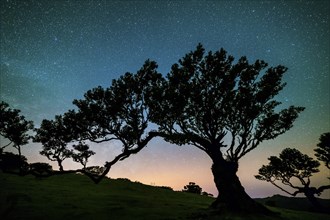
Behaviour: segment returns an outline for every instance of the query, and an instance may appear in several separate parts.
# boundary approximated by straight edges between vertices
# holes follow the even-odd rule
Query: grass
[[[127,180],[113,180],[107,179],[96,185],[90,181],[87,177],[80,175],[69,175],[55,176],[44,179],[37,179],[31,176],[22,177],[0,173],[0,219],[45,219],[49,220],[54,219],[122,219],[168,219],[220,219],[217,215],[207,212],[209,206],[214,199],[209,197],[180,192],[176,192],[166,189],[131,182]],[[330,216],[319,214],[276,208],[270,208],[273,210],[281,213],[280,218],[269,217],[268,220],[279,219],[307,219],[326,219]],[[235,220],[250,219],[268,219],[263,216],[253,216],[227,215],[220,218],[221,219]]]

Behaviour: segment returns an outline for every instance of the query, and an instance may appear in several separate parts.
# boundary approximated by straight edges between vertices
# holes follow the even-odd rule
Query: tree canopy
[[[44,119],[41,124],[40,128],[36,129],[36,134],[34,138],[34,142],[38,142],[42,143],[42,150],[40,154],[47,157],[49,160],[57,162],[61,172],[64,170],[62,163],[66,158],[70,158],[73,154],[72,150],[68,150],[68,143],[72,141],[72,135],[70,132],[70,128],[65,125],[63,119],[63,115],[57,115],[54,120],[50,120]]]
[[[266,69],[267,65],[264,61],[258,60],[250,64],[246,57],[241,57],[235,65],[234,58],[228,55],[224,49],[206,54],[202,45],[198,45],[195,51],[189,53],[173,65],[167,79],[162,96],[157,104],[153,121],[160,126],[160,131],[165,133],[168,140],[176,144],[191,144],[206,152],[212,158],[225,156],[227,160],[237,161],[259,145],[262,141],[276,138],[291,128],[298,115],[304,108],[292,106],[279,112],[274,111],[281,103],[273,99],[283,88],[286,84],[281,82],[283,75],[288,69],[282,65]]]
[[[320,161],[324,162],[326,167],[329,169],[330,169],[330,132],[329,132],[322,134],[320,138],[316,148],[314,151],[315,151],[315,155],[319,161]]]
[[[3,146],[0,146],[2,150],[6,147],[12,144],[12,146],[20,151],[20,146],[27,144],[28,142],[32,137],[28,132],[32,129],[33,129],[33,122],[31,121],[27,121],[23,115],[20,115],[20,110],[16,109],[13,109],[9,107],[8,103],[2,101],[1,103],[0,101],[0,135],[9,140],[9,141],[10,142]]]

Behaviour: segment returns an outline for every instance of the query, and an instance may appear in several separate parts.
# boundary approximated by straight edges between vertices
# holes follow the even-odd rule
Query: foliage
[[[269,211],[257,204],[248,196],[236,175],[239,159],[259,146],[261,142],[275,138],[289,130],[304,108],[292,106],[278,111],[280,103],[274,99],[286,84],[282,82],[283,75],[287,72],[287,68],[281,65],[267,68],[268,64],[261,60],[257,60],[253,63],[249,63],[246,57],[241,57],[235,64],[233,56],[228,56],[224,49],[214,52],[206,52],[200,43],[195,50],[187,54],[177,63],[173,65],[170,72],[167,76],[162,91],[156,105],[151,105],[152,121],[159,126],[160,135],[170,142],[178,145],[189,144],[205,152],[212,160],[212,171],[215,183],[219,193],[218,200],[211,206],[217,209],[226,209],[237,212],[254,212],[265,213]]]
[[[96,153],[90,150],[88,145],[83,143],[84,142],[80,142],[76,145],[73,145],[73,148],[79,153],[72,153],[72,157],[75,162],[78,162],[83,165],[83,166],[85,169],[88,161],[88,159],[89,157],[95,154]]]
[[[5,152],[1,154],[0,155],[0,170],[2,170],[4,172],[13,172],[21,171],[26,171],[28,168],[27,158],[24,156],[16,154],[14,154],[10,152]]]
[[[293,178],[297,178],[303,186],[309,185],[310,181],[310,177],[315,173],[319,172],[318,166],[319,168],[320,163],[307,155],[303,154],[297,149],[286,148],[280,153],[279,157],[274,156],[268,157],[269,163],[268,165],[263,165],[259,170],[259,175],[256,176],[257,179],[266,181],[270,182],[274,184],[276,180],[279,181],[285,185],[298,189],[298,187],[291,184]]]
[[[315,155],[319,161],[320,161],[324,162],[326,167],[329,169],[330,169],[330,132],[322,134],[319,140],[320,141],[317,145],[317,147],[314,151],[316,152]]]
[[[70,132],[70,128],[65,125],[63,121],[63,115],[57,115],[54,120],[50,120],[44,119],[41,124],[40,128],[36,129],[35,128],[36,134],[34,138],[34,142],[38,142],[42,143],[43,148],[40,154],[47,157],[49,160],[57,162],[60,168],[60,172],[64,170],[62,163],[65,159],[72,157],[73,152],[67,148],[67,144],[72,140],[72,136]]]
[[[262,141],[273,139],[289,130],[300,113],[305,108],[293,106],[277,111],[281,103],[273,99],[286,85],[281,81],[287,68],[281,65],[267,69],[267,64],[260,59],[250,64],[246,57],[241,57],[235,65],[233,56],[227,56],[227,52],[223,48],[215,52],[210,51],[206,54],[203,47],[200,43],[195,50],[185,55],[178,63],[174,64],[166,78],[157,72],[157,64],[153,61],[147,60],[137,73],[126,73],[118,79],[113,80],[109,88],[97,87],[86,92],[82,100],[73,100],[78,110],[70,110],[62,116],[55,116],[55,120],[43,120],[34,140],[43,144],[41,154],[58,163],[61,172],[63,169],[62,163],[64,159],[71,157],[76,161],[81,163],[85,169],[77,170],[93,178],[94,182],[99,182],[109,171],[114,164],[125,159],[131,155],[140,152],[154,137],[161,136],[167,141],[180,145],[185,144],[190,144],[204,151],[213,160],[212,170],[215,182],[218,189],[221,202],[225,202],[232,210],[241,208],[253,212],[251,207],[263,209],[260,205],[256,205],[253,201],[245,192],[236,175],[239,160],[248,153],[258,147]],[[97,143],[113,141],[121,142],[122,152],[111,160],[106,162],[102,172],[96,180],[86,167],[87,160],[93,153],[83,142],[87,140]],[[74,147],[78,153],[68,149],[68,142],[79,141]],[[158,130],[151,130],[155,126]]]
[[[32,129],[33,129],[33,122],[31,121],[27,121],[23,115],[20,115],[20,110],[16,109],[11,109],[7,103],[2,101],[1,103],[0,101],[0,135],[9,140],[11,142],[3,146],[0,146],[2,151],[3,149],[13,143],[13,147],[17,149],[20,156],[21,153],[20,146],[27,144],[29,140],[32,136],[27,133]]]
[[[71,124],[75,124],[76,130],[80,131],[77,135],[80,140],[89,140],[96,143],[106,142],[114,140],[119,141],[122,145],[122,153],[118,155],[111,161],[106,162],[105,166],[106,168],[101,176],[102,177],[108,173],[112,165],[119,161],[123,160],[133,154],[137,153],[146,146],[151,139],[156,136],[156,132],[147,131],[148,125],[150,121],[151,113],[149,110],[148,105],[155,101],[153,98],[154,91],[158,89],[163,79],[161,75],[156,71],[157,65],[155,62],[147,60],[142,67],[136,74],[128,73],[113,81],[110,87],[106,89],[99,87],[93,89],[86,92],[83,100],[75,100],[74,103],[78,108],[78,112],[70,111],[68,119]]]
[[[47,163],[35,162],[37,163],[33,163],[29,164],[29,166],[31,173],[38,173],[36,174],[41,175],[45,173],[47,174],[52,172],[53,170],[51,165]]]
[[[213,159],[223,152],[219,150],[227,148],[225,155],[228,160],[237,161],[246,154],[257,147],[261,141],[275,138],[291,128],[298,115],[305,108],[292,106],[277,113],[274,109],[281,103],[273,99],[283,88],[286,84],[281,82],[283,75],[288,69],[283,66],[272,67],[263,72],[268,65],[263,61],[258,60],[250,64],[246,57],[241,57],[236,64],[233,63],[234,57],[227,56],[227,52],[223,49],[205,54],[203,46],[199,44],[195,50],[189,53],[172,66],[171,71],[167,76],[168,81],[164,87],[163,97],[159,98],[159,103],[156,108],[153,121],[160,125],[160,130],[166,133],[169,141],[178,144],[192,144],[204,151]],[[224,137],[232,139],[228,143],[224,142]]]
[[[319,172],[318,166],[319,168],[320,163],[307,155],[302,153],[296,149],[286,148],[280,153],[279,157],[273,156],[267,159],[269,160],[269,165],[263,165],[259,170],[259,175],[254,176],[260,180],[269,182],[278,188],[287,193],[294,196],[302,192],[311,202],[316,208],[322,208],[315,198],[315,195],[320,195],[325,189],[330,189],[330,185],[322,186],[318,188],[312,187],[310,185],[310,177],[315,173]],[[295,190],[295,192],[291,193],[278,184],[278,182]],[[294,185],[294,179],[298,180],[302,186]]]
[[[197,185],[193,182],[189,182],[189,184],[183,187],[185,188],[182,191],[184,192],[193,193],[201,195],[202,191],[202,188],[198,185]]]

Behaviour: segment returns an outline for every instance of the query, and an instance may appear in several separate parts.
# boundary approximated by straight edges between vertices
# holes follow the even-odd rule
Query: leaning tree
[[[122,152],[112,159],[106,162],[101,174],[94,179],[95,184],[104,178],[114,164],[125,159],[131,155],[140,152],[151,140],[159,134],[155,131],[150,130],[149,126],[151,115],[149,105],[155,105],[151,103],[159,101],[154,97],[159,97],[164,79],[161,74],[157,72],[157,64],[153,61],[147,60],[139,71],[136,74],[127,72],[118,79],[113,80],[111,85],[107,88],[100,87],[100,86],[88,91],[84,95],[84,99],[78,100],[73,100],[78,109],[77,111],[71,111],[67,113],[66,121],[71,124],[73,129],[71,133],[75,136],[77,140],[83,141],[87,140],[96,143],[108,142],[111,147],[114,140],[122,144]]]
[[[22,158],[21,147],[22,145],[26,145],[32,137],[29,133],[33,127],[33,121],[27,121],[23,115],[20,115],[20,110],[16,109],[11,109],[7,103],[2,101],[0,104],[0,135],[6,139],[10,142],[0,147],[0,153],[8,146],[12,145],[13,147],[17,149],[18,153],[18,158]],[[20,173],[22,173],[22,168],[21,170],[22,165],[21,160],[17,160],[19,161]]]
[[[179,145],[188,144],[205,152],[212,160],[212,170],[215,184],[219,192],[218,196],[212,207],[220,210],[224,209],[239,212],[269,212],[264,207],[256,203],[245,191],[236,174],[239,166],[239,159],[256,148],[265,140],[273,139],[289,130],[300,113],[304,108],[291,106],[278,112],[276,111],[281,103],[273,98],[282,90],[285,85],[282,81],[283,74],[287,71],[286,67],[280,65],[266,69],[267,65],[264,61],[258,60],[253,63],[249,63],[246,57],[241,57],[235,65],[233,56],[228,56],[225,50],[221,49],[215,53],[211,52],[205,54],[203,46],[199,44],[195,50],[185,55],[178,63],[173,65],[166,81],[163,85],[161,97],[156,93],[158,101],[151,104],[152,121],[159,125],[159,132],[166,140]]]
[[[314,174],[319,172],[320,163],[312,158],[305,154],[302,154],[299,150],[291,148],[286,148],[280,153],[279,157],[274,156],[268,157],[269,163],[268,165],[263,165],[259,170],[259,174],[255,176],[258,180],[266,181],[270,183],[281,190],[293,196],[301,193],[305,195],[308,200],[309,200],[316,210],[322,210],[323,208],[314,195],[320,195],[325,189],[330,189],[330,185],[326,185],[318,187],[318,188],[311,186],[311,181],[310,179]],[[290,192],[289,188],[294,189],[294,192]]]

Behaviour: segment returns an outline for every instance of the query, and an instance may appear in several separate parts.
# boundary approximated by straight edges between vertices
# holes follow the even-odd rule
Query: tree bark
[[[212,171],[214,177],[214,181],[219,193],[219,194],[215,202],[210,207],[221,212],[249,213],[262,214],[271,214],[272,212],[262,205],[253,200],[245,191],[244,187],[241,184],[239,179],[236,174],[238,169],[238,162],[231,162],[222,159],[218,160],[213,160]]]

